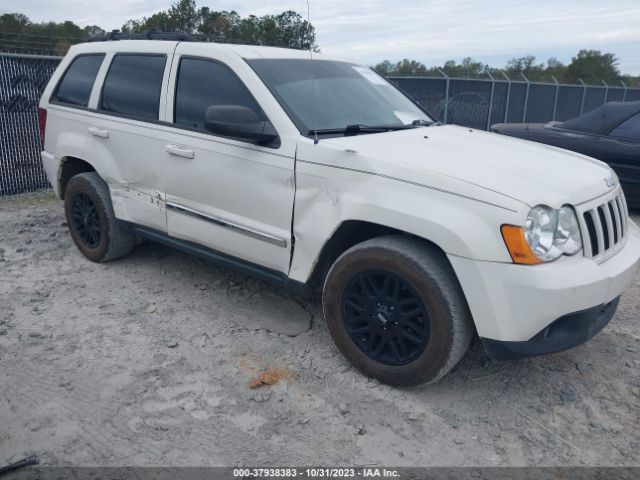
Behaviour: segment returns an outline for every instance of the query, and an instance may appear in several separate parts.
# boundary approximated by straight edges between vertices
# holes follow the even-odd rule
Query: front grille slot
[[[625,201],[621,191],[618,195],[600,204],[593,205],[585,210],[582,214],[584,221],[582,229],[584,244],[585,256],[603,258],[613,255],[624,239],[626,234],[627,211]]]
[[[617,226],[619,222],[619,219],[616,219],[612,205],[612,201],[608,203],[608,208],[612,222],[613,231],[614,243],[615,245],[618,241],[618,228]]]
[[[602,207],[598,207],[597,210],[601,225],[603,236],[604,246],[604,250],[608,250],[610,246],[609,230],[608,227],[607,222],[604,211]]]
[[[619,198],[616,198],[615,201],[621,220],[620,227],[621,233],[621,237],[624,237],[626,224],[624,220],[625,218],[624,214],[624,210],[621,206],[621,202]]]
[[[593,212],[589,211],[585,212],[584,216],[588,231],[591,245],[592,256],[597,256],[599,252],[596,228],[593,220],[592,213]]]

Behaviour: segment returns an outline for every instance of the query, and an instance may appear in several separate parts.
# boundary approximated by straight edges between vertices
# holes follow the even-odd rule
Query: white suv
[[[624,196],[614,172],[599,161],[559,149],[458,126],[438,124],[404,94],[367,67],[302,51],[194,42],[121,40],[90,43],[72,47],[42,95],[40,114],[44,167],[57,195],[64,200],[69,229],[78,248],[91,261],[104,262],[128,254],[139,236],[158,241],[294,288],[305,285],[322,288],[325,319],[339,350],[363,373],[388,384],[409,385],[438,380],[461,359],[476,331],[490,354],[500,359],[555,352],[581,344],[602,329],[614,315],[621,293],[635,277],[640,254],[640,232],[628,217]]]

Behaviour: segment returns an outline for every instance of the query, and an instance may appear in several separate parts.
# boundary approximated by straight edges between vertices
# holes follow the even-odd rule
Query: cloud
[[[318,42],[324,52],[372,64],[384,59],[415,58],[429,65],[468,56],[500,66],[513,57],[534,54],[542,61],[552,56],[566,62],[581,48],[596,49],[614,53],[619,57],[621,71],[640,75],[640,60],[637,50],[640,40],[640,2],[636,0],[619,0],[614,4],[597,0],[484,0],[406,0],[399,2],[372,0],[349,2],[342,0],[311,0],[311,22],[316,26]],[[149,0],[112,0],[108,2],[89,3],[83,0],[61,0],[53,3],[47,0],[36,0],[26,3],[21,0],[3,0],[1,11],[20,11],[36,21],[69,19],[83,25],[96,24],[108,29],[119,28],[128,18],[138,18],[168,7],[170,0],[162,4]],[[307,4],[305,0],[272,0],[267,3],[244,0],[199,0],[198,4],[221,10],[237,10],[241,15],[277,13],[290,8],[306,16]]]

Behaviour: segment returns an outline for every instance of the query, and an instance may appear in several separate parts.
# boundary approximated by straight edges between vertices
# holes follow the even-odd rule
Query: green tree
[[[58,23],[54,22],[33,23],[27,16],[19,13],[0,14],[0,49],[18,51],[25,53],[46,53],[62,55],[66,53],[70,45],[84,41],[89,35],[90,30],[96,27],[88,27],[82,28],[70,21]]]
[[[640,88],[640,76],[636,76],[636,77],[629,75],[624,75],[623,74],[621,80],[624,82],[627,87],[634,88]]]
[[[520,79],[522,73],[530,80],[534,81],[542,78],[545,68],[545,64],[536,64],[536,57],[532,55],[525,55],[527,56],[514,58],[508,62],[505,70],[508,76],[514,79]]]
[[[307,49],[316,47],[315,42],[315,33],[311,24],[305,20],[297,13],[293,11],[286,11],[278,15],[262,17],[263,28],[265,32],[264,38],[265,44],[284,47],[291,47],[301,49]]]
[[[397,63],[394,68],[393,74],[400,75],[425,75],[427,71],[426,66],[421,62],[414,60],[410,60],[405,58]]]
[[[186,32],[196,32],[198,26],[201,21],[201,18],[197,9],[195,0],[178,0],[176,3],[172,4],[167,13],[167,15],[170,20],[173,31]]]
[[[10,13],[6,14],[0,15],[0,28],[2,32],[11,33],[22,33],[31,23],[29,19],[26,15],[18,13]]]
[[[243,18],[234,11],[214,11],[207,7],[197,8],[195,0],[179,0],[168,9],[142,19],[131,19],[123,25],[122,30],[126,32],[141,32],[154,29],[162,31],[176,31],[202,35],[209,39],[234,43],[244,43],[304,49],[317,49],[314,27],[296,12],[292,11],[286,11],[276,15],[266,15],[259,17],[253,15]]]
[[[564,80],[566,75],[566,71],[567,67],[564,64],[554,57],[547,59],[547,65],[545,70],[545,74],[558,80]]]
[[[391,62],[389,60],[385,60],[381,62],[372,67],[377,73],[383,76],[387,76],[393,74],[395,71],[395,65]]]
[[[580,79],[586,82],[599,82],[603,80],[608,83],[619,83],[621,76],[618,66],[618,60],[614,54],[608,53],[603,53],[597,50],[580,50],[567,67],[566,76],[569,81],[576,82]]]
[[[488,69],[488,66],[481,62],[477,61],[470,57],[465,57],[460,64],[457,64],[455,60],[448,60],[441,68],[448,76],[453,77],[473,78],[481,76],[485,76]]]
[[[149,17],[145,17],[140,20],[132,19],[127,21],[121,29],[123,32],[134,33],[150,30],[156,30],[168,32],[176,31],[193,33],[196,31],[200,18],[199,13],[196,9],[195,0],[178,0],[167,10],[158,12]]]
[[[199,12],[200,19],[200,23],[198,27],[198,33],[217,39],[223,40],[237,38],[240,25],[242,20],[236,11],[213,11],[206,7],[202,7]]]

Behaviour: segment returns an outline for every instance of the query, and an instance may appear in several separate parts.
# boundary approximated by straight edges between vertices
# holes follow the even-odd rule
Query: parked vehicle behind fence
[[[509,123],[502,123],[491,126],[493,132],[542,143],[574,151],[606,162],[617,174],[623,187],[627,200],[632,207],[640,208],[640,101],[634,102],[610,102],[590,112],[564,122],[532,123],[521,124]]]
[[[476,332],[489,353],[500,359],[562,351],[585,341],[601,330],[614,315],[620,295],[636,275],[640,253],[640,232],[628,216],[624,195],[612,170],[600,162],[553,148],[467,128],[438,124],[406,96],[369,68],[326,56],[275,48],[190,42],[118,40],[73,46],[45,89],[40,105],[43,165],[58,196],[63,199],[71,237],[86,258],[100,263],[128,255],[139,237],[161,242],[295,289],[315,288],[321,291],[325,320],[339,350],[364,374],[396,386],[439,380],[462,358]]]

